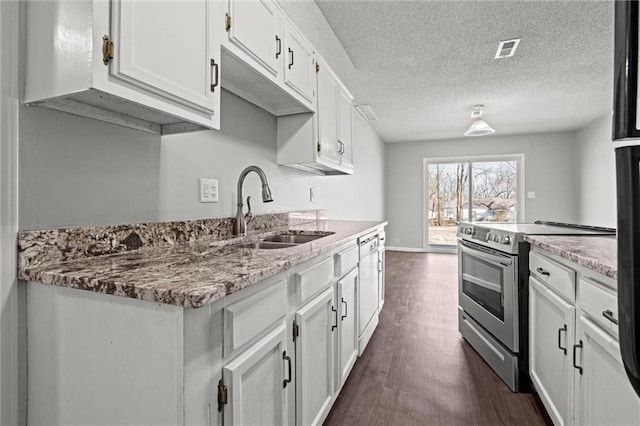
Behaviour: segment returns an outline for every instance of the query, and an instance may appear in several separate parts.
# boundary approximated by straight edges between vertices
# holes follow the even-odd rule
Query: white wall
[[[525,161],[524,192],[535,191],[536,199],[525,199],[525,221],[544,220],[567,222],[575,222],[577,218],[576,206],[577,198],[573,147],[574,143],[574,134],[568,132],[558,133],[508,136],[495,136],[437,141],[391,144],[386,144],[386,170],[387,174],[386,195],[386,215],[389,221],[387,230],[388,246],[412,249],[423,249],[423,159],[428,158],[515,154],[523,152]]]
[[[607,114],[590,125],[576,132],[576,141],[575,150],[577,162],[577,174],[579,185],[579,223],[602,226],[617,227],[615,156],[614,151],[616,147],[627,145],[636,145],[640,142],[612,142],[612,120],[611,115]]]
[[[577,165],[578,196],[578,219],[580,223],[592,225],[615,227],[616,223],[615,165],[614,148],[616,144],[612,143],[612,120],[610,114],[595,121],[590,125],[576,132],[576,138],[575,149]]]
[[[18,162],[17,136],[18,94],[18,2],[0,2],[0,236],[0,424],[5,425],[23,424],[26,420],[26,370],[22,362],[26,355],[24,333],[24,306],[21,302],[24,298],[16,277],[16,235],[18,227],[17,206]]]
[[[290,210],[323,208],[329,210],[330,218],[351,219],[382,219],[384,214],[382,190],[384,177],[383,144],[367,123],[363,122],[359,117],[355,119],[354,139],[355,175],[320,177],[276,165],[276,118],[230,93],[222,91],[221,132],[207,131],[162,137],[159,188],[159,216],[161,220],[176,220],[193,218],[234,216],[236,211],[238,177],[243,169],[249,165],[257,165],[264,170],[269,182],[274,202],[262,204],[260,180],[255,173],[248,174],[243,189],[243,202],[250,195],[253,213],[279,212]],[[199,203],[199,177],[217,178],[219,183],[219,203]],[[315,189],[314,202],[310,202],[309,188]]]

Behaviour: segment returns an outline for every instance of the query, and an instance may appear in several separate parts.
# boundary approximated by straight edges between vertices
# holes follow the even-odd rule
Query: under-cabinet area
[[[529,288],[529,327],[530,351],[529,366],[532,383],[554,424],[559,425],[571,424],[582,425],[611,424],[622,425],[636,424],[640,418],[640,401],[627,378],[620,354],[618,331],[617,281],[610,276],[614,271],[607,269],[606,273],[597,269],[598,262],[592,262],[596,267],[589,268],[565,258],[576,252],[575,259],[580,259],[591,244],[589,238],[605,247],[615,244],[615,239],[597,241],[598,237],[585,237],[581,240],[571,240],[567,237],[530,236],[533,246],[529,260],[530,269]],[[563,239],[568,240],[563,244],[558,241]]]
[[[73,263],[59,266],[48,264],[25,268],[24,277],[31,276],[27,285],[29,367],[29,424],[181,424],[185,425],[226,424],[322,424],[369,337],[359,333],[361,310],[370,311],[370,301],[376,301],[365,328],[373,333],[379,313],[380,288],[384,288],[384,244],[379,240],[385,223],[329,221],[296,226],[298,236],[321,234],[320,238],[288,248],[264,250],[228,245],[222,240],[197,244],[189,248],[190,269],[201,270],[219,255],[218,267],[210,268],[212,284],[223,286],[214,301],[197,306],[170,302],[196,300],[160,294],[173,284],[158,282],[154,296],[153,273],[144,278],[145,267],[138,267],[139,285],[132,282],[128,294],[115,289],[126,282],[89,291],[78,291],[74,279],[87,271],[72,273]],[[249,285],[235,286],[222,276],[224,270],[254,268],[260,265],[263,256],[289,263],[280,271]],[[109,256],[114,276],[120,275],[129,259],[141,264],[142,249]],[[168,283],[190,280],[177,267],[174,274],[164,275]],[[194,283],[181,291],[199,293],[206,291],[208,284],[202,281],[199,286]],[[362,247],[372,259],[370,271],[363,271]],[[90,269],[96,258],[74,261]],[[136,292],[135,286],[146,287],[145,295]],[[274,259],[267,268],[280,267]],[[50,283],[46,275],[60,277]],[[152,256],[165,250],[156,247]],[[161,268],[159,260],[150,270]],[[23,248],[30,247],[26,235]],[[105,282],[112,278],[104,271]],[[165,302],[152,301],[165,296]],[[231,257],[238,264],[229,266]]]

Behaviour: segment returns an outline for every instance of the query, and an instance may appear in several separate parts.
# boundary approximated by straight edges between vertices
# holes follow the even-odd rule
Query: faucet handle
[[[247,224],[251,222],[253,218],[253,213],[252,215],[250,200],[251,196],[248,196],[247,199],[247,204],[248,210],[246,214],[245,215],[245,220]]]

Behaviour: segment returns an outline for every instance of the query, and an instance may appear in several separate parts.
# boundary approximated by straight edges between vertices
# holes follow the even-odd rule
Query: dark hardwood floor
[[[513,393],[462,338],[457,328],[457,256],[448,254],[405,253],[388,251],[386,255],[386,300],[380,316],[380,323],[367,348],[359,359],[324,425],[496,425],[551,424],[538,399],[532,394]]]

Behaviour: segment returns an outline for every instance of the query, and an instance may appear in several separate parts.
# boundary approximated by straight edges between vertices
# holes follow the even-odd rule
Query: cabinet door
[[[582,374],[576,369],[576,400],[575,423],[581,425],[631,425],[640,423],[640,399],[634,391],[626,375],[620,356],[620,349],[618,341],[586,317],[580,316],[577,328],[577,340],[582,346],[577,352],[577,364],[582,367]]]
[[[337,312],[333,306],[334,294],[333,287],[330,287],[295,313],[295,321],[299,328],[299,333],[296,343],[296,408],[297,424],[304,425],[310,425],[321,424],[330,409],[333,395],[334,355],[334,332],[337,319]]]
[[[531,378],[554,424],[559,425],[571,423],[573,408],[573,382],[572,349],[575,319],[575,308],[533,277],[530,277],[529,307],[530,371]]]
[[[269,73],[275,76],[280,75],[282,60],[284,53],[282,36],[279,31],[280,21],[280,15],[273,2],[269,0],[229,0],[229,12],[231,19],[231,25],[229,29],[229,41],[238,47]]]
[[[219,44],[216,44],[213,29],[213,6],[210,0],[190,0],[178,2],[162,1],[132,1],[112,0],[112,34],[115,54],[109,71],[113,77],[155,93],[180,104],[205,113],[213,114],[219,97],[220,88],[212,88],[219,80]]]
[[[340,319],[338,327],[339,336],[338,343],[338,348],[336,386],[336,391],[338,391],[344,383],[357,359],[358,353],[358,346],[357,311],[357,302],[356,293],[358,277],[358,269],[354,268],[351,272],[338,281],[337,286],[337,299]]]
[[[338,120],[339,132],[338,136],[341,164],[349,165],[353,165],[352,152],[352,129],[353,125],[352,106],[352,100],[347,94],[340,90],[338,90]]]
[[[287,402],[285,382],[289,386],[288,380],[291,369],[290,359],[286,352],[286,327],[284,321],[280,325],[225,366],[223,370],[223,380],[228,388],[228,403],[225,407],[224,418],[224,424],[243,424],[247,425],[258,424],[284,424],[287,420]]]
[[[285,43],[286,51],[284,69],[284,79],[286,84],[312,103],[316,85],[315,76],[315,61],[313,49],[306,41],[298,31],[290,25],[286,25]]]
[[[322,65],[317,75],[318,92],[317,97],[318,106],[317,110],[318,124],[318,137],[319,149],[318,156],[325,160],[338,164],[340,161],[338,149],[337,104],[338,88],[328,71],[325,71]]]

